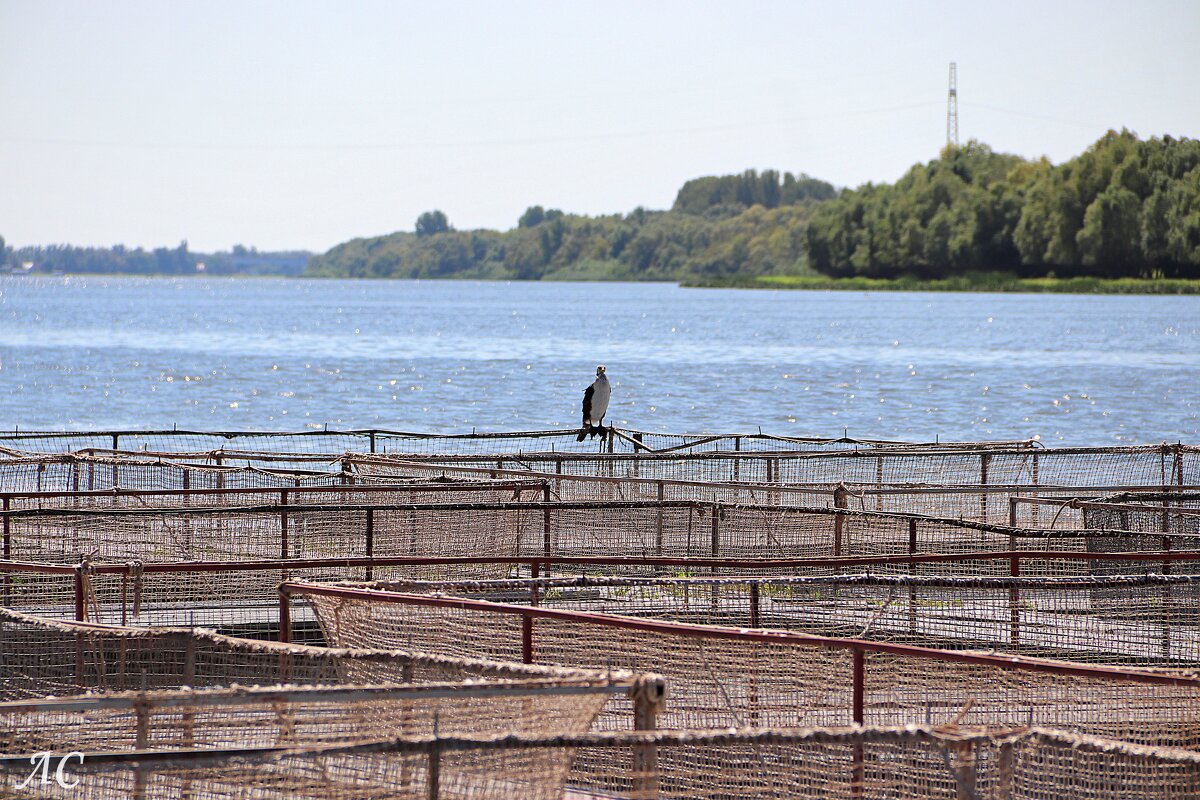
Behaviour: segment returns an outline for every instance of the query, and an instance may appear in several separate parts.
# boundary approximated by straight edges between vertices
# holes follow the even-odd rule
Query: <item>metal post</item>
[[[85,591],[85,582],[84,567],[81,563],[74,568],[74,616],[76,621],[86,621]]]
[[[282,585],[279,590],[279,630],[278,641],[282,643],[291,643],[292,639],[291,607],[290,594]]]
[[[750,615],[749,624],[751,628],[760,628],[760,585],[756,582],[751,584],[750,591]]]
[[[988,484],[988,471],[992,455],[986,453],[981,455],[980,480],[981,485],[986,487]],[[989,494],[986,490],[980,493],[980,501],[981,519],[988,522],[988,500]]]
[[[365,553],[367,557],[373,558],[374,554],[374,509],[367,509],[366,514],[365,543]],[[366,579],[373,580],[373,568],[368,566],[365,573]]]
[[[430,748],[428,756],[428,779],[427,784],[429,800],[438,800],[440,791],[440,762],[441,746],[436,740],[430,744]]]
[[[1010,646],[1016,651],[1020,645],[1020,590],[1014,586],[1009,591],[1010,619]],[[1020,556],[1010,556],[1010,576],[1015,578],[1020,576]]]
[[[552,510],[548,507],[543,510],[543,556],[548,557],[552,555]],[[543,502],[547,504],[551,503],[551,490],[549,484],[543,486]]]
[[[864,711],[865,703],[865,652],[859,647],[855,647],[852,651],[852,681],[853,685],[852,706],[853,723],[860,725],[864,724],[865,715]]]
[[[861,648],[855,647],[852,652],[853,656],[853,687],[852,710],[853,722],[860,726],[864,724],[865,668],[865,654]],[[859,798],[863,796],[865,771],[864,765],[865,759],[861,736],[854,741],[852,758],[853,763],[851,790],[853,797]]]
[[[289,556],[288,527],[288,515],[286,509],[280,511],[281,530],[280,547],[281,558],[286,560]],[[288,489],[281,489],[281,506],[287,506]]]
[[[3,518],[2,524],[3,528],[3,558],[6,560],[11,560],[11,521],[7,514]],[[4,579],[4,606],[10,605],[10,595],[11,579],[6,571]],[[3,503],[2,510],[7,513],[10,509],[11,499],[6,495],[1,503]]]
[[[833,556],[837,557],[842,555],[844,524],[844,514],[840,511],[835,511],[833,552]],[[848,491],[844,483],[839,483],[834,490],[834,505],[836,509],[846,509],[848,505]]]
[[[664,500],[665,493],[664,480],[657,480],[657,499],[660,504],[657,509],[656,538],[656,554],[661,557],[663,553],[664,527],[664,513],[661,504]]]

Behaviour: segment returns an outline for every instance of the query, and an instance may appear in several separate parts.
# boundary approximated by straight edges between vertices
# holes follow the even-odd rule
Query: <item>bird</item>
[[[592,384],[585,389],[582,406],[583,426],[577,437],[577,441],[581,442],[589,435],[593,436],[598,433],[604,434],[603,419],[607,410],[611,392],[604,365],[598,365],[596,369],[596,377]]]

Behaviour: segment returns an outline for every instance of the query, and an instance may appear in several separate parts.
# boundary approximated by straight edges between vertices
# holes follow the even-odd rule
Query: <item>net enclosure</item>
[[[301,598],[313,607],[329,642],[339,646],[387,647],[408,640],[421,649],[447,655],[492,658],[579,667],[611,666],[662,673],[671,685],[671,697],[660,723],[667,728],[798,725],[945,723],[992,725],[1039,724],[1155,745],[1200,746],[1200,677],[802,634],[787,631],[742,629],[502,603],[434,594],[423,595],[352,586],[325,586],[295,582],[281,586],[286,604]]]
[[[1046,657],[1078,662],[1192,669],[1200,668],[1200,574],[1058,577],[964,577],[860,574],[777,578],[730,577],[712,578],[576,577],[467,582],[390,581],[370,585],[388,591],[528,603],[542,607],[709,625],[787,630],[817,635]]]
[[[136,628],[48,620],[0,608],[0,701],[89,693],[103,693],[284,684],[290,682],[306,685],[463,683],[480,685],[511,684],[577,687],[609,694],[622,693],[630,697],[661,698],[664,691],[661,677],[613,669],[589,670],[450,657],[412,651],[333,648],[269,642],[226,636],[202,629]]]
[[[1144,746],[1038,728],[1008,729],[909,727],[821,728],[590,734],[570,736],[417,736],[351,745],[124,752],[82,752],[63,770],[69,790],[49,780],[43,796],[84,796],[102,800],[150,797],[363,799],[410,798],[423,800],[607,798],[705,800],[857,799],[872,800],[918,797],[934,800],[1056,800],[1066,798],[1177,800],[1194,796],[1200,781],[1200,758],[1192,751]],[[0,783],[13,787],[30,775],[28,759],[0,756]],[[586,775],[562,768],[582,749],[602,753],[603,770]]]

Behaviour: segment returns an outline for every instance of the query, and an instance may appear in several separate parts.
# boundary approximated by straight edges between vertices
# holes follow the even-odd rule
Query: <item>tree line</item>
[[[812,275],[936,279],[984,271],[1010,272],[1025,277],[1064,276],[1200,278],[1200,141],[1165,137],[1142,141],[1126,130],[1106,134],[1082,154],[1060,165],[999,153],[976,141],[950,148],[928,163],[916,165],[894,184],[869,184],[843,191],[806,175],[752,170],[736,175],[703,177],[685,183],[668,212],[638,208],[626,215],[589,217],[531,205],[510,231],[456,231],[442,211],[426,212],[417,222],[416,231],[347,242],[312,260],[306,274],[324,276],[428,278],[459,277],[525,279],[723,280],[768,275]]]
[[[8,248],[0,236],[0,267],[20,267],[29,263],[35,273],[159,275],[191,275],[202,274],[223,275],[246,274],[271,275],[300,275],[312,254],[303,251],[261,252],[254,248],[236,245],[229,252],[201,253],[190,251],[185,240],[174,248],[161,247],[149,250],[118,245],[109,248],[56,245]]]
[[[833,185],[804,175],[750,170],[739,175],[696,179],[684,185],[670,211],[652,211],[640,207],[627,214],[588,217],[538,205],[528,207],[510,231],[456,231],[442,211],[428,211],[418,218],[414,231],[349,241],[312,260],[305,274],[317,276],[358,277],[435,278],[680,280],[684,278],[804,273],[804,232],[809,216],[819,203],[837,195]]]
[[[1061,276],[1200,278],[1200,141],[1167,137],[1142,140],[1125,130],[1106,134],[1081,155],[1058,166],[996,153],[978,141],[945,151],[939,159],[914,167],[895,184],[867,185],[845,192],[816,210],[805,234],[810,267],[829,276],[942,278],[975,271],[1009,271],[1024,277]]]

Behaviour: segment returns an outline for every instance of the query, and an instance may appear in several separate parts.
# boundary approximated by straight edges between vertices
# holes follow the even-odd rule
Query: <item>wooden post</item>
[[[954,765],[956,800],[977,800],[976,788],[977,784],[975,745],[970,742],[959,742],[954,745],[955,754]]]
[[[657,748],[655,744],[640,744],[634,746],[632,770],[633,774],[632,797],[638,800],[653,800],[658,797]],[[657,717],[662,699],[662,685],[644,683],[634,689],[631,699],[633,703],[635,731],[651,732],[657,729]]]

